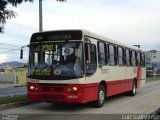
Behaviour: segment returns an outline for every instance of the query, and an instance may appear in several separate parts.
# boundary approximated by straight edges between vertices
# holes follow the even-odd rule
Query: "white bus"
[[[136,93],[136,89],[145,84],[146,75],[145,60],[145,53],[141,49],[134,46],[130,46],[119,42],[114,40],[109,39],[93,33],[86,30],[60,30],[56,31],[52,31],[35,33],[32,35],[29,47],[30,48],[29,53],[28,76],[28,98],[33,101],[51,102],[62,103],[85,103],[90,102],[96,107],[103,107],[106,97],[114,95],[121,93],[126,93],[129,95],[134,96]]]

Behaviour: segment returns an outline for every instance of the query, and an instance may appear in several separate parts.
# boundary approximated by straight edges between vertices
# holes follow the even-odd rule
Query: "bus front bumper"
[[[83,94],[81,93],[60,93],[62,94],[58,93],[56,93],[46,92],[48,93],[44,92],[28,92],[28,99],[32,101],[48,102],[63,103],[84,103],[84,101]]]

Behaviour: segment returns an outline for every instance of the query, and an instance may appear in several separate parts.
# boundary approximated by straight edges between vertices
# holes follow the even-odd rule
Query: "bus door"
[[[98,82],[100,81],[98,81],[100,76],[97,72],[97,56],[96,41],[94,39],[90,38],[85,38],[84,47],[84,56],[85,60],[84,60],[85,76],[85,101],[88,102],[86,101],[96,100],[97,98]]]

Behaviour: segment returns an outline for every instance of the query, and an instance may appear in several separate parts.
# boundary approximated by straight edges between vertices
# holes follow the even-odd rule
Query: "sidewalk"
[[[17,87],[26,86],[26,84],[17,84],[5,83],[0,83],[0,88],[6,88]]]

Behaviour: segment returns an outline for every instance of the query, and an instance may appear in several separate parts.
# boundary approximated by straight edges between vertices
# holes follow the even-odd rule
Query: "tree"
[[[14,7],[17,7],[17,5],[22,3],[25,2],[32,2],[35,0],[0,0],[0,33],[4,32],[4,26],[6,22],[7,19],[15,18],[17,15],[14,11],[7,9],[7,5],[10,4]],[[56,0],[62,2],[67,0]]]

